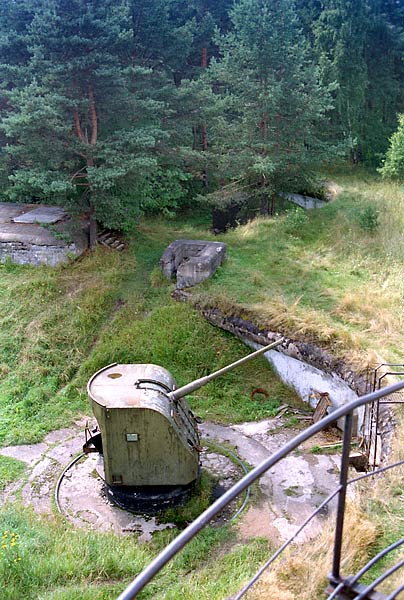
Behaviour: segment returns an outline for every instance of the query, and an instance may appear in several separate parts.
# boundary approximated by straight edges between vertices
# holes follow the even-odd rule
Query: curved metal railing
[[[358,398],[335,410],[320,421],[310,426],[292,439],[281,448],[254,468],[209,507],[171,542],[133,581],[119,597],[118,600],[132,600],[163,567],[219,513],[242,492],[258,479],[268,470],[304,442],[339,419],[345,417],[339,486],[306,520],[292,537],[279,548],[240,592],[233,599],[237,600],[241,599],[263,573],[308,524],[334,497],[338,496],[335,531],[333,560],[330,578],[331,589],[329,598],[358,600],[376,598],[370,594],[386,578],[403,566],[404,561],[399,562],[367,587],[358,584],[359,579],[379,560],[404,542],[400,540],[374,558],[354,577],[343,579],[340,573],[342,541],[346,494],[348,485],[370,476],[374,476],[400,464],[404,464],[404,460],[352,479],[348,481],[349,456],[351,447],[353,412],[358,408],[404,388],[404,380],[390,386]],[[379,595],[379,599],[393,600],[404,588],[402,584],[389,596]]]

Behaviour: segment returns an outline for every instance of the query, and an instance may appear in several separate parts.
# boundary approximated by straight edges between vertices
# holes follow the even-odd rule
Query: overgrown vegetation
[[[182,221],[145,220],[127,252],[122,254],[101,249],[77,262],[57,269],[1,265],[0,324],[1,363],[0,396],[1,409],[0,432],[2,444],[39,441],[45,433],[89,412],[85,391],[86,380],[99,368],[112,362],[154,362],[170,369],[180,385],[226,364],[247,353],[245,347],[231,336],[208,325],[189,305],[174,302],[169,296],[175,285],[161,277],[157,264],[165,245],[177,238],[212,239],[203,213],[188,220],[183,214]],[[345,190],[335,201],[313,213],[305,213],[305,224],[288,231],[288,215],[254,221],[225,235],[229,258],[213,279],[193,290],[200,302],[214,302],[230,313],[237,311],[252,318],[259,326],[268,326],[292,336],[314,340],[336,353],[361,365],[373,358],[402,362],[402,295],[401,261],[404,257],[402,191],[399,185],[382,183],[368,173],[333,176]],[[19,596],[66,599],[115,598],[127,582],[175,532],[159,532],[151,547],[139,546],[135,538],[120,539],[107,535],[74,530],[56,519],[44,522],[14,504],[0,510],[0,532],[14,532],[17,537],[0,570],[8,598]],[[230,531],[207,531],[149,586],[142,597],[167,598],[224,598],[239,587],[268,555],[268,543],[259,540],[244,547],[237,544]],[[262,358],[244,366],[189,396],[192,407],[199,416],[227,423],[271,416],[278,405],[298,402],[293,393],[278,382]],[[375,495],[364,509],[368,518],[353,516],[360,544],[349,549],[355,565],[378,548],[377,533],[383,528],[386,541],[400,528],[402,488],[396,480],[388,500]],[[281,567],[277,598],[294,599],[307,559],[307,549],[303,550],[302,564],[295,555]],[[0,487],[23,475],[23,465],[4,457],[0,461]],[[379,223],[374,232],[360,226],[359,217],[366,206],[378,211]],[[328,531],[313,549],[313,560],[327,565]],[[325,575],[309,587],[310,600],[324,589]],[[249,397],[256,387],[266,388],[271,397],[262,401]]]
[[[0,370],[0,443],[26,443],[40,440],[46,432],[61,426],[78,413],[88,411],[85,389],[87,379],[98,369],[113,362],[152,362],[163,365],[171,371],[181,385],[232,362],[247,352],[241,343],[208,325],[198,313],[188,306],[174,302],[169,296],[174,284],[156,276],[155,266],[165,247],[175,236],[200,236],[206,233],[183,227],[174,231],[159,222],[153,226],[145,224],[142,234],[138,235],[131,251],[124,255],[100,250],[79,262],[57,269],[24,267],[10,264],[0,265],[1,308],[0,337],[2,363]],[[204,418],[218,419],[224,422],[249,420],[271,415],[276,407],[285,401],[296,402],[294,395],[271,374],[264,359],[260,359],[199,390],[192,398],[192,408]],[[271,391],[269,401],[250,400],[250,394],[258,386]]]
[[[397,124],[396,116],[403,108],[402,28],[403,12],[402,3],[382,0],[330,0],[326,3],[303,0],[230,0],[194,2],[179,0],[149,0],[146,7],[140,0],[70,0],[3,0],[0,29],[0,178],[4,194],[12,200],[31,198],[85,211],[108,226],[131,229],[142,212],[170,214],[191,203],[198,192],[203,196],[230,184],[246,186],[261,200],[261,210],[273,212],[275,191],[301,191],[312,185],[319,165],[342,156],[356,162],[379,165]],[[397,175],[401,168],[400,129],[393,139],[384,173]]]
[[[362,366],[377,359],[376,354],[391,362],[402,361],[403,327],[402,299],[404,291],[401,274],[404,255],[404,243],[402,233],[404,222],[404,189],[397,184],[381,182],[368,172],[356,176],[334,176],[344,191],[337,199],[316,211],[304,213],[305,224],[299,225],[300,211],[292,212],[281,218],[255,220],[227,234],[226,241],[231,248],[225,269],[198,291],[198,302],[220,306],[225,313],[237,312],[251,318],[262,327],[286,333],[294,337],[314,340]]]
[[[25,464],[19,460],[4,456],[0,456],[0,492],[3,491],[6,486],[14,481],[20,480],[24,473],[26,469]]]
[[[404,171],[403,115],[396,120],[403,107],[403,2],[380,0],[235,0],[188,2],[181,0],[18,0],[2,0],[0,31],[0,184],[6,200],[58,203],[89,218],[91,246],[95,243],[96,221],[134,234],[128,252],[121,254],[99,250],[76,263],[53,269],[0,264],[0,445],[39,442],[47,432],[90,412],[84,384],[98,368],[113,362],[153,362],[169,368],[180,385],[235,360],[247,352],[240,342],[208,325],[194,308],[171,300],[172,283],[164,280],[156,265],[165,245],[177,238],[211,239],[203,207],[238,203],[245,209],[252,197],[259,213],[274,215],[237,228],[226,236],[228,259],[212,280],[201,285],[192,297],[201,305],[218,305],[225,314],[240,314],[261,326],[299,339],[310,340],[357,366],[386,361],[402,363],[403,331],[404,189],[398,184],[382,183],[371,174],[333,175],[344,190],[336,200],[311,214],[296,208],[276,217],[276,192],[319,190],[318,170],[338,158],[379,166],[391,142],[380,172],[401,182]],[[113,599],[133,574],[139,571],[175,532],[159,533],[149,547],[138,545],[137,539],[73,530],[57,519],[42,520],[17,504],[0,509],[0,578],[4,600],[20,597],[60,600]],[[141,598],[221,599],[231,594],[266,557],[269,544],[259,539],[239,546],[231,529],[207,529],[146,589]],[[280,405],[298,403],[295,393],[281,385],[262,358],[197,391],[189,401],[199,416],[227,423],[273,416]],[[345,568],[353,568],[378,548],[378,532],[384,545],[401,525],[402,484],[388,480],[382,496],[375,486],[366,508],[372,523],[352,508],[349,520],[352,542],[347,548]],[[326,529],[315,543],[286,558],[261,585],[262,596],[279,600],[320,597],[326,576],[319,570],[302,593],[308,560],[329,566],[330,536]],[[0,457],[0,491],[24,474],[24,465],[7,457]],[[209,482],[202,481],[203,494],[176,516],[181,525],[206,505]],[[203,209],[189,221],[183,211],[198,202]],[[270,396],[262,401],[250,394],[257,387],[266,389]]]
[[[156,535],[150,545],[138,544],[136,536],[118,537],[112,534],[105,534],[88,531],[76,531],[58,519],[46,520],[40,519],[28,510],[14,506],[2,510],[0,514],[0,536],[2,543],[0,551],[0,579],[2,583],[2,597],[6,600],[13,600],[18,597],[71,600],[100,598],[104,600],[116,598],[134,574],[140,571],[163,545],[167,544],[175,533],[165,532]],[[228,590],[235,590],[245,576],[252,572],[256,563],[264,558],[267,548],[267,542],[257,540],[247,548],[237,544],[233,533],[225,528],[207,528],[138,598],[161,598],[161,590],[165,590],[165,598],[195,598],[195,590],[198,589],[198,598],[220,600]],[[218,554],[220,545],[225,542],[231,551],[224,558]]]
[[[404,489],[402,484],[403,478],[403,466],[395,468],[381,476],[364,480],[355,486],[355,499],[348,503],[344,526],[342,575],[346,576],[358,572],[367,562],[371,558],[402,537]],[[334,535],[333,523],[329,523],[316,538],[288,551],[286,557],[267,572],[249,596],[249,600],[309,600],[325,598],[324,591],[328,582],[329,567],[331,563]],[[404,556],[400,547],[385,557],[369,570],[361,580],[362,584],[369,584],[390,567],[398,563]],[[399,570],[378,588],[387,595],[396,590],[402,581],[402,574]],[[403,431],[402,427],[398,429],[394,454],[388,462],[403,460]],[[307,564],[316,565],[307,579]],[[305,586],[300,585],[304,577]]]

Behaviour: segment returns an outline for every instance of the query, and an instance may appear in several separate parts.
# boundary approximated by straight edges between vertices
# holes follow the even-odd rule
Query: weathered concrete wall
[[[323,392],[327,392],[332,403],[332,410],[340,407],[357,398],[358,396],[349,386],[344,380],[335,373],[327,373],[303,361],[284,354],[280,351],[272,350],[265,353],[264,356],[270,363],[279,377],[284,383],[293,388],[301,399],[313,408],[317,406],[318,398],[315,393]],[[354,434],[362,434],[364,421],[364,409],[362,406],[357,412],[354,422]],[[246,344],[255,349],[263,346],[244,338]],[[342,429],[344,419],[338,424]]]
[[[281,193],[280,195],[285,199],[303,208],[308,210],[312,209],[321,208],[326,204],[326,202],[317,198],[307,196],[299,194],[291,193]]]
[[[83,253],[88,247],[88,236],[86,232],[87,223],[80,221],[73,221],[62,207],[54,206],[4,203],[0,201],[0,263],[9,260],[18,264],[25,264],[55,266]]]
[[[19,242],[0,242],[0,263],[9,260],[17,264],[25,264],[55,266],[61,263],[65,263],[73,256],[79,256],[84,251],[75,244],[62,246],[27,244]]]

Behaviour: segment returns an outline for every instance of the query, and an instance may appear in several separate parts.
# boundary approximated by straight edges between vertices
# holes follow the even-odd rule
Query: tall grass
[[[401,186],[381,182],[369,176],[365,182],[354,177],[339,178],[343,191],[337,198],[322,209],[309,213],[307,224],[291,234],[285,224],[285,217],[258,219],[227,234],[226,241],[229,247],[227,264],[213,280],[205,283],[198,293],[202,301],[221,305],[226,312],[242,311],[264,328],[269,328],[302,339],[315,341],[336,353],[363,365],[375,349],[385,360],[394,362],[401,357],[404,339],[402,301],[404,290],[402,263],[404,259],[404,192]],[[363,212],[368,206],[379,218],[374,229],[363,226]]]
[[[324,209],[308,214],[304,228],[291,227],[285,216],[272,219],[259,219],[221,237],[215,238],[198,222],[146,221],[140,226],[128,252],[121,254],[100,250],[71,265],[54,269],[0,265],[0,444],[38,441],[50,430],[67,424],[81,413],[90,414],[85,392],[86,381],[97,369],[112,362],[154,362],[167,367],[182,384],[246,355],[245,347],[233,337],[208,325],[192,307],[171,301],[172,284],[161,277],[156,264],[166,245],[176,238],[224,239],[228,246],[228,259],[212,278],[194,290],[202,303],[217,304],[230,314],[237,312],[262,326],[317,343],[362,367],[371,356],[401,363],[404,344],[402,300],[404,289],[401,265],[404,255],[402,228],[404,222],[403,193],[401,187],[342,175],[337,179],[344,192]],[[112,535],[72,529],[57,518],[43,521],[19,505],[0,509],[0,536],[5,536],[0,562],[0,583],[5,600],[21,597],[59,600],[114,599],[130,580],[172,536],[174,532],[159,532],[150,547],[140,546],[136,537],[118,538]],[[208,529],[141,594],[141,598],[176,598],[221,599],[236,591],[269,554],[268,543],[257,539],[247,546],[238,545],[231,531]],[[294,394],[279,383],[262,358],[210,384],[189,398],[193,408],[200,416],[226,423],[270,416],[278,404],[298,402]],[[383,543],[401,527],[402,487],[399,480],[386,488],[363,491],[362,513],[351,507],[347,527],[347,572],[377,549],[382,531]],[[320,598],[326,582],[331,534],[326,527],[319,539],[290,554],[259,586],[256,596],[281,600]],[[23,465],[0,458],[0,488],[22,475]],[[271,392],[268,401],[251,400],[251,391],[260,386]],[[320,568],[301,591],[309,560]],[[366,227],[366,220],[377,214],[377,226]]]
[[[56,269],[0,265],[0,445],[39,441],[49,431],[65,425],[81,413],[90,414],[85,390],[88,378],[98,369],[113,362],[154,362],[171,370],[180,385],[232,362],[248,352],[243,345],[229,335],[207,324],[198,313],[186,305],[176,303],[169,297],[174,285],[159,275],[158,261],[166,245],[177,237],[199,237],[205,234],[188,227],[172,229],[157,221],[152,226],[147,223],[139,230],[136,241],[126,254],[100,250],[76,263]],[[193,407],[201,416],[225,422],[247,420],[268,416],[283,402],[297,403],[295,394],[279,382],[263,358],[211,384],[190,399]],[[250,394],[257,386],[270,390],[270,402],[264,403],[250,399]]]
[[[404,500],[403,467],[399,466],[378,477],[365,480],[355,487],[352,500],[348,502],[344,525],[341,571],[344,577],[354,574],[379,552],[402,537],[404,525],[403,506]],[[251,593],[246,596],[250,600],[309,600],[325,598],[324,591],[328,583],[328,575],[331,569],[334,540],[334,517],[327,522],[318,536],[306,543],[290,549],[264,574]],[[369,584],[404,557],[403,549],[399,548],[373,566],[359,582],[363,584]],[[397,428],[397,437],[394,444],[394,450],[388,461],[392,463],[403,459],[404,428],[401,421],[401,427]],[[378,589],[387,595],[393,592],[402,582],[402,571],[398,571],[384,582]],[[309,567],[310,577],[306,576]]]

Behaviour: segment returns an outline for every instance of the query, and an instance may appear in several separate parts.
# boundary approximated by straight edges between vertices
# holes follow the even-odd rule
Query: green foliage
[[[24,473],[26,467],[24,463],[16,459],[4,456],[0,456],[0,492],[9,484],[21,478]]]
[[[205,510],[207,509],[212,502],[212,496],[213,488],[215,484],[215,480],[209,472],[202,470],[200,478],[191,493],[190,498],[186,501],[184,505],[168,509],[158,516],[159,521],[167,523],[174,523],[179,529],[184,528],[201,514]]]
[[[318,165],[350,153],[352,160],[377,164],[386,150],[387,141],[396,126],[395,114],[402,109],[404,72],[401,59],[403,48],[401,3],[382,0],[332,0],[328,2],[293,0],[233,0],[194,2],[150,0],[146,9],[140,0],[99,1],[67,0],[3,0],[0,27],[0,182],[7,198],[18,201],[32,198],[89,213],[108,227],[131,231],[143,212],[170,216],[192,202],[195,195],[215,191],[231,181],[248,185],[261,202],[261,212],[266,212],[274,192],[306,189]],[[399,157],[387,159],[384,173],[396,176]]]
[[[369,204],[362,209],[359,214],[359,224],[362,229],[370,233],[374,233],[380,224],[379,211],[373,204]]]
[[[336,84],[334,91],[335,107],[329,133],[332,139],[337,138],[345,142],[352,161],[356,163],[362,160],[374,165],[378,163],[386,148],[387,139],[395,127],[395,115],[402,102],[402,84],[404,75],[400,57],[403,50],[401,28],[398,24],[402,19],[402,9],[398,3],[381,0],[331,0],[320,7],[317,2],[299,3],[299,11],[303,15],[316,59],[320,67],[323,82]]]
[[[217,160],[220,173],[227,180],[248,176],[250,182],[260,185],[264,205],[266,195],[272,195],[275,190],[284,190],[290,188],[299,172],[301,182],[308,176],[312,165],[330,157],[332,150],[321,140],[321,133],[331,106],[329,90],[320,85],[316,65],[311,61],[306,42],[300,31],[292,3],[288,0],[275,3],[259,0],[242,0],[236,4],[231,12],[233,31],[218,40],[222,53],[221,61],[212,61],[209,74],[219,93],[216,95],[217,117],[211,120],[212,136],[212,152],[217,152]]]
[[[387,152],[385,160],[380,171],[383,177],[404,180],[404,114],[399,116],[399,125],[397,130],[390,139],[390,146]]]
[[[97,218],[109,227],[129,226],[143,209],[161,207],[161,211],[170,212],[183,196],[182,183],[187,177],[180,167],[167,165],[164,147],[171,135],[172,125],[167,123],[167,118],[172,112],[168,104],[175,98],[174,88],[169,100],[165,91],[169,81],[168,65],[160,66],[162,59],[169,50],[164,44],[175,39],[175,26],[168,31],[169,11],[164,2],[154,0],[144,12],[140,3],[121,0],[117,3],[106,0],[95,3],[76,0],[68,4],[62,0],[42,1],[36,4],[34,12],[30,12],[31,0],[25,0],[11,10],[0,52],[0,72],[6,81],[11,61],[15,60],[16,77],[0,89],[0,97],[7,105],[0,123],[0,128],[7,141],[4,149],[10,184],[8,190],[10,198],[18,200],[32,196],[48,202],[60,203],[95,212]],[[24,50],[16,57],[9,54],[16,51],[16,39]],[[21,15],[26,15],[27,22],[21,27]]]
[[[74,529],[57,519],[42,520],[24,507],[8,505],[0,510],[0,535],[2,547],[0,554],[0,583],[4,600],[13,600],[18,597],[66,600],[89,600],[95,597],[105,600],[112,600],[118,596],[138,573],[152,560],[159,548],[175,535],[177,531],[162,532],[148,545],[139,543],[136,536],[120,536],[110,533],[100,533],[83,529]],[[220,599],[227,593],[236,591],[242,582],[252,575],[268,554],[267,541],[252,540],[248,547],[234,544],[234,535],[229,528],[208,528],[202,532],[149,584],[139,597],[146,598],[155,597],[176,598],[183,597],[189,599],[197,597],[203,600]],[[225,557],[220,554],[223,545],[226,549]]]
[[[284,228],[285,232],[294,235],[303,233],[305,227],[308,223],[309,219],[305,210],[299,207],[297,207],[292,210],[289,210],[284,221]]]

